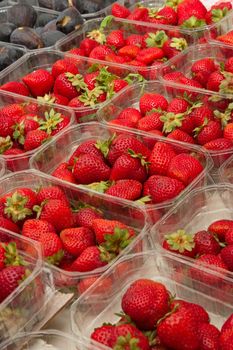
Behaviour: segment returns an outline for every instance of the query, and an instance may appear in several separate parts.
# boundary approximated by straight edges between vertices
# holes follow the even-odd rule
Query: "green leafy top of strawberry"
[[[226,109],[224,113],[221,112],[217,110],[214,111],[214,114],[217,119],[220,120],[222,127],[223,128],[229,123],[227,122],[231,120],[231,111],[230,111]]]
[[[48,113],[47,110],[44,114],[45,118],[44,120],[39,121],[40,126],[39,129],[42,130],[46,131],[49,134],[51,134],[53,130],[56,130],[58,124],[62,122],[63,119],[61,113],[57,113],[54,109],[51,109]]]
[[[212,17],[211,15],[212,21],[212,22],[216,22],[215,23],[219,21],[224,17],[226,16],[226,15],[229,11],[227,7],[222,8],[224,9],[217,8],[219,9],[214,9],[211,11]]]
[[[25,141],[25,124],[22,120],[20,123],[17,123],[13,126],[14,130],[13,134],[13,138],[18,141],[21,145],[23,145]]]
[[[161,48],[168,39],[168,37],[165,32],[166,31],[160,30],[162,31],[158,31],[155,33],[148,33],[148,36],[145,41],[146,41],[147,47],[157,47]]]
[[[108,156],[109,150],[111,145],[113,141],[116,137],[116,133],[112,133],[114,134],[109,138],[105,140],[97,140],[97,141],[95,145],[96,148],[101,151],[101,152],[105,158]]]
[[[148,14],[150,18],[158,17],[157,16],[157,14],[159,9],[157,8],[149,8],[148,10]]]
[[[101,247],[103,247],[110,253],[115,254],[115,256],[116,256],[131,243],[134,238],[132,236],[131,237],[128,229],[124,229],[117,227],[114,228],[114,233],[112,234],[105,234],[104,236],[105,242],[101,244]]]
[[[138,204],[141,205],[145,205],[147,203],[151,202],[151,197],[149,196],[146,196],[142,197],[138,199],[135,201],[133,202]]]
[[[138,154],[133,151],[132,149],[128,149],[127,153],[133,158],[138,158],[140,160],[142,167],[143,165],[146,169],[147,172],[148,170],[148,168],[150,164],[151,163],[145,160],[147,158],[140,153],[138,153]]]
[[[183,51],[186,47],[187,49],[188,45],[187,41],[183,38],[175,38],[175,37],[171,39],[170,47],[171,45],[171,47],[176,49],[180,51]]]
[[[181,27],[189,29],[190,28],[195,28],[200,27],[206,25],[206,21],[203,19],[199,19],[195,16],[191,16],[191,17],[182,23]]]
[[[203,124],[198,127],[197,127],[193,130],[194,134],[194,137],[197,137],[204,127],[208,125],[209,121],[208,118],[205,118]]]
[[[92,190],[96,191],[100,193],[105,193],[105,191],[114,183],[110,181],[99,181],[101,182],[96,182],[86,185],[82,185],[86,188],[88,188]]]
[[[165,3],[166,6],[169,6],[175,9],[176,7],[177,9],[178,4],[182,2],[184,0],[166,0]]]
[[[102,21],[100,25],[99,29],[95,29],[88,33],[87,36],[88,38],[92,39],[101,44],[104,44],[106,41],[106,35],[104,34],[104,30],[112,21],[114,17],[110,15],[111,16],[106,16]]]
[[[3,248],[4,248],[5,252],[4,256],[5,256],[4,262],[5,266],[25,266],[26,264],[26,263],[22,257],[20,256],[15,242],[11,242],[7,244],[4,243],[0,243]]]
[[[182,253],[186,251],[192,251],[192,250],[195,246],[195,241],[194,243],[193,235],[187,234],[185,230],[178,230],[175,232],[164,236],[167,242],[173,251],[174,250],[179,251],[179,253]]]
[[[7,197],[5,206],[4,211],[5,214],[9,217],[15,222],[19,221],[24,219],[32,214],[32,210],[26,207],[27,201],[28,203],[28,199],[27,197],[20,194],[19,192],[15,191],[12,196]]]
[[[141,75],[137,73],[130,73],[123,79],[130,84],[138,82],[144,82],[145,80],[145,78]]]
[[[56,98],[57,97],[53,96],[49,93],[50,94],[46,94],[43,96],[38,96],[37,98],[38,102],[45,103],[51,103],[51,104],[55,102]]]
[[[13,143],[10,136],[8,134],[8,136],[4,138],[5,137],[0,137],[0,154],[2,154],[7,150],[11,148],[12,148],[13,144]]]
[[[171,132],[178,127],[181,127],[182,125],[182,121],[184,120],[185,116],[185,114],[184,113],[180,113],[176,114],[172,112],[168,112],[161,116],[160,119],[164,124],[163,127],[163,132],[169,133]]]
[[[64,255],[64,251],[62,250],[60,250],[51,256],[46,257],[47,264],[48,263],[52,265],[59,265],[59,264],[62,259]]]
[[[135,338],[130,335],[130,333],[128,333],[124,336],[119,336],[117,340],[116,344],[113,348],[113,350],[123,350],[127,348],[127,349],[132,350],[138,350],[142,349],[138,346],[139,340],[140,339]]]
[[[104,89],[100,86],[96,86],[93,90],[86,90],[83,94],[78,97],[79,100],[84,103],[84,106],[88,106],[93,107],[98,103],[98,99],[100,96],[100,95],[104,93]]]
[[[222,80],[219,87],[220,92],[224,93],[228,93],[232,94],[233,92],[233,73],[223,71],[221,72],[225,79]]]
[[[86,91],[87,90],[87,86],[85,82],[84,81],[83,76],[81,74],[77,74],[75,75],[69,72],[68,71],[65,75],[71,83],[77,90],[78,91],[82,90]]]

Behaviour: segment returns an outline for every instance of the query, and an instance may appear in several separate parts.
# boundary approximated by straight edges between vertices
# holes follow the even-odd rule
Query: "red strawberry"
[[[89,57],[94,59],[105,60],[105,57],[110,54],[114,54],[114,51],[106,45],[101,45],[96,47],[90,52],[90,53]]]
[[[233,43],[233,30],[230,31],[217,37],[217,41],[218,40],[224,43],[225,44],[232,45]]]
[[[83,56],[87,56],[85,51],[83,49],[79,48],[74,48],[66,52],[69,54]],[[79,62],[77,59],[74,61],[78,63]]]
[[[128,36],[125,40],[125,44],[128,45],[135,45],[141,47],[142,45],[143,40],[143,36],[142,36],[138,34],[132,34]]]
[[[207,106],[205,105],[201,105],[200,107],[194,108],[190,114],[190,116],[193,120],[194,124],[195,127],[199,127],[203,125],[206,119],[207,121],[212,120],[214,119],[214,115],[212,110]]]
[[[139,105],[141,113],[144,114],[145,114],[153,109],[161,109],[164,111],[166,111],[168,106],[168,103],[165,97],[164,98],[161,94],[153,93],[145,93],[140,99]]]
[[[122,30],[112,30],[107,36],[106,40],[106,44],[112,47],[114,47],[118,49],[124,46],[125,44],[125,42],[123,32]]]
[[[140,130],[145,131],[149,131],[157,129],[158,130],[162,130],[163,124],[163,123],[161,120],[161,113],[157,112],[153,112],[153,109],[152,111],[147,113],[146,116],[142,117],[138,122],[137,128]]]
[[[201,306],[195,303],[191,303],[183,300],[175,299],[171,304],[171,309],[173,309],[178,306],[179,306],[179,310],[183,309],[184,310],[190,310],[195,318],[199,324],[199,325],[204,324],[209,324],[210,320],[209,316],[206,310]]]
[[[29,151],[35,149],[43,144],[44,141],[48,139],[49,136],[45,131],[37,129],[28,132],[25,138],[24,145],[24,147],[25,151]]]
[[[0,242],[0,271],[8,266],[17,266],[24,265],[24,262],[17,249],[16,243],[13,242],[7,243]]]
[[[100,250],[97,246],[92,246],[87,248],[86,248],[76,260],[72,263],[71,267],[72,271],[85,272],[91,271],[97,268],[99,268],[104,266],[108,263],[104,259],[101,254],[102,254]]]
[[[2,216],[0,216],[0,227],[13,232],[20,233],[19,230],[18,226],[13,222],[9,219],[5,218]]]
[[[0,271],[0,283],[1,287],[0,292],[0,301],[1,303],[16,289],[26,276],[27,272],[26,268],[23,266],[9,266]]]
[[[182,113],[186,112],[189,108],[190,106],[189,102],[188,102],[184,99],[180,97],[175,97],[177,98],[173,98],[169,103],[167,110],[167,112],[171,112],[175,114]]]
[[[48,185],[50,186],[45,186],[41,187],[37,193],[37,199],[39,203],[41,203],[46,200],[51,199],[57,199],[62,200],[68,204],[69,203],[67,198],[63,190],[59,187],[55,185]]]
[[[190,21],[194,20],[195,21],[204,19],[207,12],[207,10],[200,0],[183,0],[183,1],[179,3],[177,7],[178,23],[180,25],[185,23],[185,27],[189,27],[188,25]],[[198,26],[199,23],[197,22],[198,23],[194,26]],[[205,24],[205,22],[200,24]]]
[[[219,255],[205,254],[200,257],[196,258],[196,260],[194,260],[194,266],[190,270],[191,277],[195,280],[201,281],[201,282],[210,284],[214,284],[219,283],[219,277],[218,277],[214,275],[215,274],[211,275],[203,270],[203,267],[208,268],[215,272],[219,269],[219,268],[223,270],[227,270],[227,267]],[[225,272],[221,271],[222,275],[223,274]]]
[[[0,137],[7,137],[8,135],[12,137],[14,132],[14,127],[15,123],[13,118],[12,120],[12,117],[5,115],[7,116],[2,115],[1,117],[0,115]]]
[[[42,231],[40,234],[39,241],[42,247],[43,256],[46,258],[46,261],[53,265],[57,265],[61,260],[63,256],[64,253],[62,249],[62,243],[60,239],[57,234],[53,231],[47,232]]]
[[[195,131],[195,137],[197,137],[197,140],[198,144],[203,145],[211,141],[222,137],[223,135],[221,125],[218,121],[214,121],[210,120],[211,121],[206,120],[205,121],[202,126],[196,128]]]
[[[224,80],[224,78],[223,74],[219,71],[213,71],[209,76],[209,78],[206,85],[208,90],[217,91],[221,91],[221,85]]]
[[[136,45],[126,45],[119,49],[118,54],[119,55],[123,57],[128,57],[132,59],[136,58],[137,54],[140,52],[140,48]]]
[[[92,333],[90,338],[100,343],[110,347],[110,339],[112,338],[113,330],[115,326],[109,325],[103,325],[103,326],[96,328],[95,329]],[[114,5],[118,5],[117,3]],[[120,4],[119,6],[121,6]]]
[[[142,117],[141,113],[136,109],[135,108],[127,107],[129,108],[125,108],[117,117],[118,119],[125,120],[129,121],[129,120],[136,126],[138,122]]]
[[[193,144],[195,143],[194,139],[187,133],[179,129],[176,129],[174,130],[170,133],[167,135],[167,139],[168,138],[179,141],[184,142],[190,143]]]
[[[200,324],[198,328],[200,344],[199,350],[208,350],[210,349],[217,350],[219,349],[219,341],[220,333],[218,329],[214,326],[210,324],[208,324],[202,323],[204,324]]]
[[[212,234],[204,230],[197,232],[194,236],[194,240],[196,248],[196,252],[198,255],[209,254],[217,255],[220,252],[221,248],[219,244]]]
[[[172,25],[177,25],[178,18],[177,17],[177,12],[172,7],[168,6],[165,6],[157,12],[157,16],[160,17],[166,18],[167,22],[167,24]]]
[[[84,78],[84,82],[85,82],[89,90],[93,90],[96,86],[96,77],[100,76],[99,75],[99,71],[95,71],[97,72],[93,72],[85,74]]]
[[[125,80],[121,79],[114,79],[113,84],[113,89],[115,93],[119,92],[121,90],[125,87],[129,85]]]
[[[169,308],[169,295],[164,285],[160,283],[151,280],[145,279],[139,279],[132,283],[124,294],[122,298],[121,305],[123,310],[141,330],[149,330],[154,329],[157,321],[161,318],[168,312]]]
[[[56,79],[54,85],[54,93],[57,94],[61,95],[65,97],[70,101],[71,100],[79,95],[79,88],[78,84],[79,82],[81,87],[83,83],[83,79],[81,75],[75,75],[75,76],[70,73],[61,73]],[[74,85],[72,84],[77,84],[78,85]]]
[[[4,107],[0,109],[0,117],[4,116],[5,117],[7,116],[12,118],[15,121],[13,122],[18,122],[19,118],[24,114],[25,114],[24,107],[22,105],[15,103],[13,104],[7,105]]]
[[[11,81],[4,84],[0,87],[0,90],[2,90],[15,93],[21,95],[25,96],[29,96],[30,93],[28,89],[23,83],[15,81]]]
[[[84,51],[85,55],[85,56],[89,56],[91,52],[94,48],[99,46],[99,43],[96,41],[92,39],[88,38],[84,38],[80,43],[79,48]]]
[[[201,72],[203,73],[208,72],[209,75],[216,70],[216,66],[214,60],[211,58],[204,58],[196,61],[192,64],[191,70],[194,76],[199,73]]]
[[[170,178],[171,177],[157,175],[153,175],[148,178],[148,179],[144,184],[144,188],[143,192],[144,196],[151,196],[152,202],[155,203],[159,203],[172,199],[178,195],[184,188],[184,185],[178,180]]]
[[[175,81],[179,82],[179,81],[181,77],[185,77],[183,73],[178,71],[174,71],[176,72],[170,72],[163,75],[163,79],[170,81],[173,81],[171,82]]]
[[[106,194],[125,199],[130,200],[136,200],[141,197],[142,188],[142,184],[138,181],[134,180],[130,180],[126,179],[127,180],[119,180],[115,182],[117,183],[112,184],[105,192]]]
[[[229,57],[226,61],[225,63],[224,70],[228,72],[233,73],[233,57]]]
[[[224,239],[227,245],[233,245],[233,228],[230,228],[226,231]]]
[[[90,228],[92,228],[92,223],[94,219],[101,218],[102,216],[101,212],[94,209],[94,208],[85,207],[78,210],[78,211],[73,213],[75,222],[75,226],[85,227]]]
[[[53,176],[62,180],[73,183],[76,183],[75,177],[74,176],[69,168],[68,169],[69,165],[68,163],[62,163],[50,174]]]
[[[149,169],[149,174],[152,175],[157,174],[162,175],[166,175],[168,170],[169,165],[172,160],[176,155],[176,154],[173,148],[169,144],[157,141],[151,153],[149,160],[150,164]]]
[[[68,228],[64,230],[61,231],[60,236],[63,246],[69,253],[76,257],[80,255],[87,247],[96,245],[95,244],[95,238],[93,233],[91,229],[84,227],[80,227],[76,228]]]
[[[144,20],[148,19],[149,10],[145,7],[136,7],[130,14],[127,18],[127,19],[137,21],[146,21]]]
[[[112,6],[111,12],[113,16],[120,18],[126,18],[130,15],[130,11],[124,6],[120,5],[122,4],[114,3]]]
[[[233,142],[225,138],[219,138],[214,140],[213,140],[203,145],[203,147],[207,149],[207,150],[218,151],[230,149],[233,147]]]
[[[93,155],[98,157],[102,160],[104,160],[103,155],[103,154],[101,151],[101,143],[99,142],[95,139],[91,139],[81,143],[73,153],[70,158],[69,161],[69,165],[73,166],[77,158],[82,154],[86,154]],[[107,147],[108,143],[108,141],[106,145]],[[104,142],[103,146],[103,148],[105,144]]]
[[[222,332],[223,332],[228,329],[232,329],[233,325],[233,314],[231,314],[227,319],[222,326],[221,331]]]
[[[188,45],[187,41],[183,38],[179,38],[173,37],[175,38],[169,39],[164,43],[164,44],[162,48],[166,57],[170,59],[171,58],[178,54],[182,51],[188,47]]]
[[[44,220],[34,219],[29,219],[25,221],[22,228],[22,235],[24,236],[32,239],[38,241],[42,232],[46,233],[55,232],[55,230],[52,224]]]
[[[233,245],[228,245],[230,246],[227,246],[222,249],[220,254],[223,261],[226,265],[228,269],[228,270],[233,271]]]
[[[233,124],[232,122],[230,123],[225,126],[223,134],[224,138],[233,142]]]
[[[165,238],[163,244],[163,248],[172,252],[188,257],[194,258],[195,254],[196,256],[195,244],[193,239],[193,235],[188,234],[183,230],[177,230],[176,232],[169,234],[165,235]]]
[[[33,97],[42,96],[46,95],[45,94],[50,92],[53,86],[54,82],[53,75],[52,77],[51,73],[46,70],[42,69],[38,69],[30,73],[23,77],[23,81],[29,89]]]
[[[208,227],[208,231],[214,234],[216,234],[219,240],[224,242],[225,240],[225,234],[226,234],[228,230],[233,228],[233,220],[229,220],[223,219],[222,220],[218,220],[214,222]]]
[[[210,10],[207,13],[205,18],[208,25],[209,24],[215,23],[219,21],[228,14],[228,13],[232,8],[232,4],[229,2],[220,2],[219,4],[211,6]]]
[[[233,329],[228,329],[222,332],[221,332],[219,340],[220,348],[222,350],[233,350]]]
[[[75,75],[79,73],[79,71],[77,67],[74,62],[73,63],[71,59],[60,59],[55,62],[52,67],[52,71],[51,72],[55,80],[60,74],[69,72]]]
[[[136,60],[141,62],[147,65],[149,65],[155,61],[155,60],[162,59],[164,56],[165,55],[163,50],[159,48],[155,47],[149,47],[151,48],[146,48],[139,51],[136,57]]]
[[[111,348],[115,348],[118,346],[122,347],[122,340],[123,342],[123,349],[127,349],[130,348],[130,344],[134,341],[137,345],[135,346],[142,350],[148,350],[150,349],[148,339],[143,333],[134,326],[130,324],[124,324],[122,325],[118,325],[114,327],[112,331],[112,335],[109,341],[110,342],[110,346]]]

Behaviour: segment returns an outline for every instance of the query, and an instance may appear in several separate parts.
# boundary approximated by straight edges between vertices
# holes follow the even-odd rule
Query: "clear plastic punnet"
[[[59,105],[55,105],[43,102],[27,97],[0,90],[0,115],[1,111],[5,111],[4,114],[8,112],[5,110],[9,107],[9,111],[12,107],[12,111],[9,112],[10,114],[14,109],[21,110],[22,116],[30,114],[38,120],[43,117],[44,120],[47,114],[50,115],[55,115],[55,114],[69,118],[69,122],[64,128],[64,130],[75,123],[75,117],[73,111],[63,106]],[[31,156],[35,153],[36,149],[20,152],[12,152],[12,154],[8,154],[9,150],[13,150],[19,148],[13,146],[14,135],[6,135],[2,133],[1,137],[0,146],[0,158],[5,162],[7,171],[18,171],[23,170],[29,168],[29,160]],[[17,122],[15,122],[15,127],[17,127]],[[24,148],[21,147],[20,150]],[[8,152],[4,154],[7,150]]]
[[[225,182],[233,184],[233,156],[232,156],[226,160],[219,169],[219,178],[220,182]]]
[[[226,34],[231,31],[232,31],[233,23],[233,13],[231,10],[231,13],[220,21],[221,22],[216,23],[216,24],[211,30],[206,32],[205,35],[207,39],[210,43],[213,43],[224,44],[224,42],[221,38],[218,41],[218,37]],[[225,44],[229,44],[230,46],[230,42],[226,42]]]
[[[5,165],[5,160],[1,158],[0,159],[0,178],[4,176],[2,175],[4,175],[6,170]]]
[[[97,193],[92,193],[77,187],[75,187],[68,183],[62,183],[57,179],[38,172],[34,170],[27,170],[10,174],[1,179],[0,188],[0,196],[21,187],[27,187],[35,190],[42,186],[56,185],[62,188],[71,203],[75,207],[81,204],[97,208],[102,213],[104,218],[114,220],[118,220],[133,228],[136,233],[136,235],[132,242],[115,258],[105,266],[88,272],[74,272],[64,270],[54,265],[45,264],[53,272],[54,282],[55,286],[59,289],[68,290],[72,289],[72,292],[81,293],[98,277],[112,265],[122,255],[145,251],[151,248],[151,246],[148,234],[149,230],[149,223],[148,218],[144,210],[133,204],[127,203],[127,205],[118,198],[106,196],[102,196]]]
[[[177,196],[174,199],[168,200],[158,204],[142,204],[127,200],[121,199],[122,205],[127,206],[131,203],[135,203],[140,207],[145,208],[153,221],[157,221],[163,214],[183,197],[187,193],[194,188],[202,187],[207,181],[208,174],[212,166],[212,162],[207,152],[195,146],[177,142],[156,136],[148,133],[111,126],[110,128],[106,125],[105,125],[94,122],[90,123],[82,124],[70,128],[66,131],[62,133],[61,137],[57,137],[46,145],[38,152],[34,156],[31,160],[30,165],[33,168],[52,177],[51,173],[56,169],[59,164],[67,161],[78,146],[83,142],[89,140],[106,140],[111,138],[115,134],[117,135],[126,133],[127,135],[136,137],[151,149],[158,140],[174,146],[180,152],[186,152],[191,153],[197,157],[203,166],[203,171]],[[70,186],[76,188],[82,188],[86,186],[70,183]],[[111,198],[113,197],[103,193],[98,194],[104,198]],[[93,194],[98,192],[88,188],[89,193],[95,195]]]
[[[49,284],[48,277],[43,270],[43,263],[40,245],[36,242],[0,227],[0,242],[7,243],[13,242],[17,248],[20,256],[23,260],[25,264],[25,276],[26,276],[16,289],[0,304],[0,342],[8,338],[12,339],[16,333],[24,331],[31,331],[45,315],[45,308],[46,304],[53,294],[53,288]]]
[[[162,283],[171,293],[177,299],[183,299],[189,302],[198,304],[204,308],[210,316],[210,322],[220,329],[225,320],[233,313],[232,302],[232,282],[223,279],[219,281],[218,286],[212,286],[207,283],[200,283],[188,275],[187,270],[193,267],[191,265],[165,254],[161,255],[154,251],[133,255],[121,259],[93,285],[77,300],[73,304],[71,308],[71,314],[72,330],[74,334],[86,340],[90,340],[90,336],[94,329],[103,325],[103,323],[114,323],[119,321],[119,316],[115,315],[121,311],[121,300],[123,295],[126,291],[130,284],[139,279],[150,279]],[[220,286],[228,287],[228,290],[219,289]],[[103,289],[99,288],[100,284],[105,285]],[[206,272],[211,278],[213,275]],[[94,340],[93,344],[98,344]]]

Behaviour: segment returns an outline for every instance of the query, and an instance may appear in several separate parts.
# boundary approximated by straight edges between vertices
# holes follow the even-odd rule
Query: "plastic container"
[[[88,73],[90,66],[94,65],[98,65],[98,67],[108,67],[109,71],[123,78],[129,74],[135,72],[134,68],[129,66],[125,67],[124,66],[111,63],[82,57],[75,55],[66,54],[58,51],[52,50],[41,50],[36,52],[32,52],[27,54],[19,60],[17,64],[11,67],[8,67],[0,76],[0,85],[1,85],[10,81],[20,81],[23,76],[32,72],[37,69],[44,69],[51,70],[52,65],[58,60],[66,58],[73,58],[78,67],[80,74],[84,74]],[[76,115],[77,121],[80,122],[91,120],[96,118],[95,114],[98,109],[103,103],[99,103],[93,107],[89,106],[72,108]]]
[[[0,196],[19,187],[23,187],[25,186],[34,189],[36,189],[41,186],[50,185],[60,185],[72,203],[84,202],[101,210],[104,214],[103,216],[109,219],[115,219],[121,221],[126,224],[133,227],[136,231],[137,235],[133,241],[119,256],[106,266],[97,269],[90,272],[83,273],[79,272],[69,272],[52,265],[47,265],[52,271],[54,278],[54,282],[57,288],[69,288],[73,287],[73,291],[78,293],[82,290],[77,289],[78,284],[82,279],[82,286],[79,287],[85,290],[85,284],[89,278],[101,276],[100,275],[105,271],[122,255],[130,253],[134,253],[147,250],[151,247],[148,236],[148,219],[144,210],[139,208],[135,205],[127,203],[127,208],[121,200],[110,197],[102,196],[77,187],[75,187],[68,183],[62,183],[55,178],[50,177],[46,175],[33,170],[29,170],[27,171],[14,173],[4,177],[1,181],[0,186]]]
[[[163,78],[165,74],[176,71],[180,71],[189,78],[191,78],[191,68],[192,64],[198,60],[205,58],[210,58],[214,59],[218,63],[224,63],[229,57],[233,56],[233,47],[224,44],[219,42],[208,42],[210,43],[195,45],[191,46],[170,60],[161,68],[159,73],[159,77],[163,84],[167,84],[167,80]],[[226,98],[227,96],[232,99],[232,93],[227,94],[217,93]],[[174,81],[174,86],[187,86],[180,83],[175,83]],[[197,88],[198,91],[203,91],[205,88]],[[205,89],[209,92],[214,93],[213,91]]]
[[[188,265],[183,262],[168,255],[160,255],[156,252],[145,252],[147,253],[129,256],[120,260],[93,285],[78,300],[74,302],[71,308],[71,314],[72,330],[75,335],[89,340],[94,328],[100,327],[104,322],[109,323],[113,323],[119,320],[119,316],[115,314],[121,312],[121,298],[131,283],[140,278],[148,278],[163,283],[171,293],[178,299],[183,299],[190,302],[196,303],[204,307],[210,315],[211,323],[220,328],[226,319],[233,313],[232,300],[232,294],[221,289],[221,296],[217,293],[218,289],[206,284],[202,285],[188,277],[185,273]],[[223,280],[221,285],[225,284],[232,288],[232,283]],[[108,286],[100,290],[99,285],[101,284]],[[94,340],[92,344],[97,344]]]
[[[144,93],[158,93],[165,97],[168,102],[174,98],[180,95],[180,90],[174,83],[168,82],[165,86],[162,82],[154,81],[149,81],[151,82],[146,82],[127,87],[127,90],[120,92],[115,96],[107,103],[100,108],[97,113],[97,117],[98,121],[109,125],[109,122],[116,120],[118,115],[126,108],[134,108],[139,109],[139,101],[141,97]],[[221,164],[229,157],[233,154],[233,143],[232,148],[225,150],[218,151],[214,151],[208,150],[213,160],[214,166],[211,171],[211,174],[216,174]],[[220,95],[208,92],[204,90],[201,92],[195,89],[191,89],[187,86],[184,91],[193,96],[192,100],[195,101],[200,102],[203,100],[220,97],[218,98],[222,99]],[[213,103],[212,109],[224,112],[224,110],[219,108],[222,106]],[[233,101],[233,95],[232,98],[227,101],[230,103]],[[125,98],[126,94],[128,98]],[[197,146],[201,148],[198,144]]]
[[[230,158],[226,160],[219,169],[219,178],[220,182],[225,182],[233,184],[233,156],[230,157]]]
[[[150,32],[155,33],[156,31],[163,30],[167,31],[171,30],[171,26],[165,26],[152,24],[144,22],[134,21],[130,21],[123,19],[116,18],[112,18],[111,22],[106,26],[104,30],[104,34],[107,35],[114,30],[123,28],[125,35],[135,34],[139,34],[143,35]],[[81,29],[76,32],[69,35],[69,37],[60,40],[55,46],[56,49],[60,51],[68,51],[74,48],[79,47],[80,43],[87,35],[90,31],[94,30],[98,30],[103,18],[98,18],[85,22]],[[149,80],[154,80],[155,72],[159,68],[153,66],[140,67],[134,67],[134,70],[138,69],[138,71],[142,73],[145,78]],[[180,34],[184,37],[189,45],[191,45],[194,43],[193,36],[189,33],[183,30],[179,30]],[[126,64],[119,64],[119,66],[124,67],[133,67]],[[163,64],[159,66],[159,67],[163,67]],[[153,78],[151,77],[153,72]]]
[[[85,341],[78,339],[70,334],[61,332],[56,330],[45,330],[47,331],[33,332],[29,333],[25,333],[18,335],[12,340],[4,342],[1,346],[1,350],[12,350],[16,349],[25,350],[63,350],[66,348],[70,350],[84,349],[82,350],[106,349],[99,344],[95,346]]]
[[[0,158],[0,178],[4,176],[6,170],[5,167],[5,163],[4,159]]]
[[[225,17],[219,22],[217,22],[215,26],[209,31],[205,33],[206,38],[212,43],[212,42],[214,43],[225,44],[220,41],[216,39],[216,37],[227,33],[228,32],[232,30],[233,26],[233,11],[231,11],[231,13]]]
[[[15,63],[18,59],[24,55],[27,51],[26,47],[20,45],[16,45],[3,42],[0,42],[0,52],[2,56],[1,55],[0,64],[0,71],[2,71],[10,65]],[[10,53],[11,57],[4,57],[4,52],[7,48],[9,53]]]
[[[37,100],[20,95],[13,94],[0,90],[0,113],[2,108],[11,104],[15,104],[15,103],[23,105],[25,107],[30,104],[37,105],[37,113],[38,117],[44,116],[45,111],[49,112],[53,110],[56,112],[61,114],[70,118],[70,123],[63,129],[65,129],[74,124],[75,120],[74,113],[69,109],[61,106],[45,103],[38,102]],[[5,161],[7,170],[12,171],[18,171],[26,169],[29,167],[29,160],[31,156],[35,153],[37,149],[33,149],[35,150],[28,151],[21,154],[15,155],[5,155],[1,154],[0,157],[1,160]],[[25,111],[25,114],[30,112]]]
[[[126,133],[143,141],[146,145],[153,147],[154,143],[159,140],[173,145],[181,150],[188,151],[196,154],[200,161],[202,162],[204,169],[192,183],[185,188],[178,196],[171,200],[158,204],[147,204],[146,209],[151,218],[155,222],[165,212],[176,203],[187,193],[193,188],[202,187],[206,182],[208,173],[212,166],[212,162],[207,153],[194,146],[182,144],[165,139],[141,132],[128,130],[112,126],[110,129],[107,125],[103,125],[93,122],[91,123],[82,124],[70,128],[61,135],[43,147],[43,149],[35,154],[30,163],[31,167],[49,175],[50,175],[61,162],[65,162],[71,155],[78,145],[89,139],[109,139],[113,134]],[[122,205],[128,206],[132,201],[122,199]],[[114,197],[104,194],[99,194],[104,198],[112,198]],[[79,188],[84,186],[73,184],[69,185],[75,188]],[[95,193],[97,191],[89,190],[90,195]],[[145,207],[145,205],[141,205],[141,207]]]
[[[53,294],[53,289],[47,286],[46,276],[42,269],[43,268],[40,245],[36,242],[4,229],[0,227],[1,242],[15,242],[20,254],[27,264],[27,268],[31,273],[1,304],[0,302],[0,342],[8,338],[13,338],[17,332],[24,331],[31,331],[34,326],[45,316],[45,306],[47,302]],[[0,186],[2,186],[3,181]]]
[[[180,229],[184,230],[189,234],[193,234],[199,231],[207,229],[210,224],[217,220],[224,219],[233,219],[233,186],[229,184],[221,184],[219,185],[213,185],[192,191],[184,198],[156,224],[151,229],[151,236],[156,250],[162,252],[166,251],[162,246],[165,235],[176,231]],[[219,268],[219,272],[227,276],[233,280],[233,273]],[[179,258],[186,261],[194,262],[194,259],[179,255]],[[178,256],[175,252],[169,251],[172,256]]]

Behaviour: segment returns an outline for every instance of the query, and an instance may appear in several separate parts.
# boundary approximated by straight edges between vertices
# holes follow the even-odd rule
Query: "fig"
[[[32,27],[35,25],[37,17],[37,13],[35,9],[30,5],[24,4],[17,4],[8,8],[7,15],[8,21],[15,24],[17,28],[18,27]]]
[[[0,30],[0,41],[8,42],[10,38],[10,36],[12,32],[12,31],[16,29],[16,27],[13,23],[5,22],[6,23],[1,23]]]
[[[58,17],[56,22],[57,30],[59,30],[66,34],[67,34],[75,30],[79,29],[84,22],[84,20],[81,15],[79,11],[74,7],[69,7],[61,13]]]
[[[49,32],[44,32],[41,36],[42,41],[43,40],[45,48],[46,47],[53,46],[57,41],[65,37],[65,34],[59,31],[47,31]]]
[[[44,46],[43,42],[39,35],[38,35],[34,29],[27,27],[22,27],[15,29],[12,33],[10,39],[11,44],[12,43],[26,46],[29,49],[34,49],[43,48]]]
[[[53,20],[47,23],[44,27],[44,32],[53,31],[57,30],[56,21],[58,20],[56,19],[54,20]]]
[[[9,66],[9,65],[13,63],[23,55],[23,52],[20,51],[13,48],[7,47],[0,47],[0,70],[2,70]]]
[[[36,27],[40,26],[38,27],[43,27],[48,23],[51,21],[56,19],[57,17],[52,14],[48,13],[39,13],[37,17],[36,26]]]

